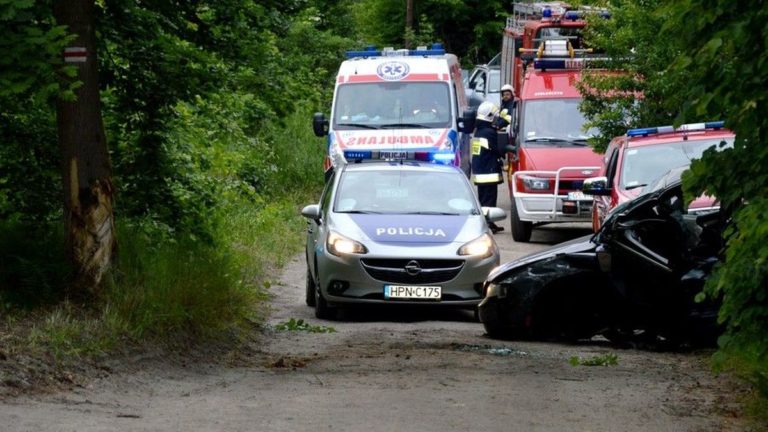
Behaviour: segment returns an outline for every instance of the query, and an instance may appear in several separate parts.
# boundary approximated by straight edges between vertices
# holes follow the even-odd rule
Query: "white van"
[[[469,111],[462,81],[460,65],[455,55],[446,53],[440,44],[433,44],[432,48],[420,47],[415,50],[385,48],[379,51],[372,47],[362,51],[347,51],[348,59],[342,62],[337,75],[330,120],[322,113],[315,113],[312,127],[317,136],[328,136],[328,154],[324,167],[327,174],[341,156],[351,163],[368,159],[389,160],[415,160],[457,165],[469,173],[469,140],[475,116]]]

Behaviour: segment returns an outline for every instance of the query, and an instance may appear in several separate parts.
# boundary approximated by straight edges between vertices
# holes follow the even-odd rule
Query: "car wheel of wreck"
[[[512,197],[510,217],[511,223],[511,230],[513,239],[517,242],[529,242],[532,234],[532,222],[520,220],[518,214],[514,197]]]
[[[309,268],[307,268],[306,279],[306,286],[305,301],[308,306],[314,307],[316,303],[315,294],[316,289],[316,285],[313,278]]]

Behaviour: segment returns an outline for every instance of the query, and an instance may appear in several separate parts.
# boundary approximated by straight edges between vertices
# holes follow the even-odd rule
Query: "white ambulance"
[[[352,163],[367,160],[415,160],[456,165],[469,174],[469,140],[475,117],[467,108],[467,101],[462,83],[460,65],[455,55],[446,53],[441,44],[433,44],[431,48],[420,47],[414,50],[386,48],[380,51],[372,47],[362,51],[348,51],[346,60],[342,62],[337,76],[330,119],[322,113],[315,113],[312,127],[317,136],[328,136],[328,156],[325,163],[326,175],[340,161]]]

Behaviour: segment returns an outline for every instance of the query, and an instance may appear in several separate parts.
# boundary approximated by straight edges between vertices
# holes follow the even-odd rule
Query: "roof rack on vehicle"
[[[415,50],[403,49],[395,49],[392,47],[386,47],[381,50],[377,50],[375,46],[371,45],[367,46],[364,50],[356,51],[347,51],[346,54],[347,58],[362,58],[385,57],[419,56],[441,56],[446,54],[446,51],[441,43],[433,43],[428,49],[427,46],[418,46]]]
[[[664,126],[645,128],[628,129],[626,135],[630,137],[646,136],[654,134],[660,134],[680,132],[699,131],[710,129],[718,130],[724,128],[724,121],[711,121],[713,122],[708,122],[684,124],[676,128],[673,126]]]

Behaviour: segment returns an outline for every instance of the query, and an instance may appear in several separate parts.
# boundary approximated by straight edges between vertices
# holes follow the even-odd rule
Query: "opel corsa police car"
[[[302,210],[302,215],[308,218],[306,300],[307,305],[315,307],[315,316],[325,319],[333,317],[337,307],[356,304],[429,304],[473,308],[481,301],[482,282],[499,262],[498,248],[489,230],[487,221],[503,220],[507,215],[499,208],[481,208],[467,178],[457,166],[409,161],[376,161],[343,165],[333,172],[321,196],[319,204],[309,205]]]

